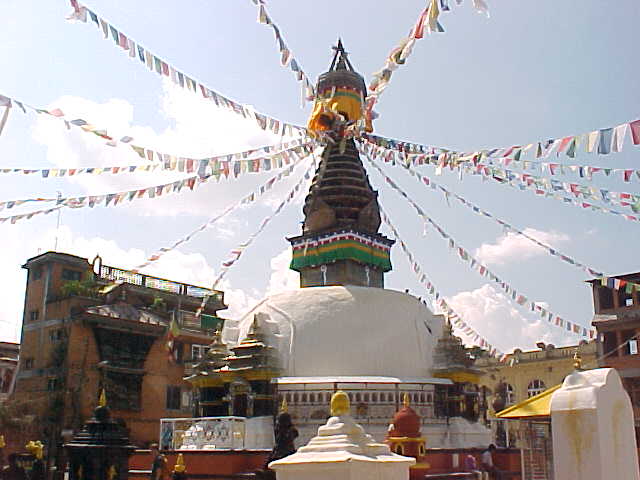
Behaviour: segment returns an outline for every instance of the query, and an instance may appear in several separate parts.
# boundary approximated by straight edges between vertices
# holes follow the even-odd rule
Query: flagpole
[[[57,221],[55,237],[54,246],[54,252],[57,251],[58,240],[58,236],[60,224],[61,212],[62,208],[58,208],[57,215]],[[62,197],[62,195],[61,191],[57,191],[57,200],[56,204],[59,205],[61,201]]]

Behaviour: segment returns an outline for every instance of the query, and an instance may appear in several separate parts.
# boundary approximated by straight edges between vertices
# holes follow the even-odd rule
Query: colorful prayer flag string
[[[437,305],[443,310],[458,329],[463,331],[465,335],[482,348],[486,349],[490,355],[500,358],[504,355],[486,340],[464,321],[462,317],[454,311],[424,272],[422,268],[413,255],[386,213],[383,208],[379,206],[382,221],[387,225],[392,232],[406,257],[411,269],[416,276],[420,284],[424,286],[429,295],[433,297]]]
[[[503,291],[507,294],[509,298],[522,308],[527,304],[531,307],[531,311],[538,311],[543,318],[546,318],[550,324],[555,318],[555,325],[561,328],[566,327],[566,331],[577,335],[588,336],[594,338],[595,332],[575,323],[565,320],[551,311],[542,307],[538,304],[529,300],[525,295],[515,289],[505,281],[501,279],[488,268],[475,258],[462,246],[433,220],[426,213],[413,199],[388,176],[381,169],[369,156],[365,156],[369,162],[385,180],[388,185],[405,199],[416,211],[422,220],[435,228],[443,239],[447,240],[449,245],[450,249],[455,250],[460,260],[469,264],[471,269],[476,271],[483,277],[487,277],[492,281],[500,286]]]
[[[624,192],[612,192],[608,190],[567,182],[560,182],[554,179],[550,179],[517,172],[505,171],[489,165],[476,163],[478,156],[470,163],[469,158],[465,157],[456,159],[448,158],[446,153],[435,155],[430,154],[408,155],[402,152],[384,147],[377,146],[372,154],[374,158],[379,157],[386,163],[400,162],[404,164],[423,165],[436,165],[436,175],[440,175],[447,165],[451,171],[455,169],[461,174],[481,175],[485,179],[490,179],[504,185],[521,190],[532,190],[536,195],[548,197],[584,209],[620,216],[627,220],[638,221],[638,217],[603,206],[584,201],[578,198],[565,197],[556,192],[562,191],[570,192],[576,197],[581,196],[585,198],[618,204],[636,211],[640,210],[640,196]],[[520,180],[516,185],[515,180]]]
[[[212,284],[211,290],[214,291],[225,276],[229,269],[236,263],[243,253],[264,230],[271,221],[283,210],[286,205],[290,203],[301,188],[305,181],[309,179],[316,166],[315,154],[312,154],[313,161],[305,173],[295,185],[286,197],[278,206],[271,215],[263,219],[257,230],[244,242],[240,244],[229,252],[229,258],[222,262],[220,271],[214,280]],[[206,295],[203,299],[201,304],[197,311],[196,316],[200,316],[205,307],[210,295]]]
[[[135,58],[162,77],[170,78],[172,82],[182,88],[197,94],[199,90],[203,98],[212,101],[219,107],[225,108],[237,114],[256,122],[262,130],[269,130],[276,134],[291,135],[295,132],[302,135],[306,133],[306,128],[284,122],[269,116],[260,114],[251,108],[238,103],[209,88],[200,82],[178,70],[149,51],[140,44],[136,42],[84,5],[80,4],[77,0],[70,0],[73,11],[67,18],[71,20],[77,20],[83,23],[87,23],[87,16],[102,32],[105,39],[111,38],[116,45],[128,53],[131,58]]]
[[[273,186],[284,178],[288,177],[301,162],[299,159],[285,170],[274,176],[253,192],[245,196],[240,200],[232,204],[216,216],[212,217],[206,222],[199,227],[175,242],[171,246],[161,248],[147,258],[147,260],[130,271],[138,272],[152,263],[158,261],[165,254],[188,242],[199,233],[210,227],[218,221],[238,208],[242,205],[253,203],[260,197],[273,188]]]
[[[404,166],[408,173],[414,177],[419,183],[433,190],[439,190],[444,194],[447,199],[450,195],[458,200],[465,206],[475,213],[479,215],[493,220],[505,229],[523,237],[544,249],[551,255],[556,257],[594,276],[601,276],[602,273],[577,261],[569,256],[561,252],[556,248],[549,246],[528,234],[511,225],[507,222],[500,219],[489,212],[481,208],[454,192],[452,192],[428,177],[420,174],[411,168],[409,164],[405,164]],[[360,144],[360,150],[363,154],[367,155],[371,148],[371,144]]]
[[[61,209],[65,205],[59,205],[54,207],[46,209],[39,210],[16,215],[4,217],[0,217],[0,224],[7,222],[14,225],[17,221],[24,220],[29,220],[35,216],[42,214],[48,214]]]
[[[297,80],[301,82],[302,92],[302,100],[313,100],[315,97],[315,90],[313,84],[308,77],[286,44],[278,26],[273,22],[266,9],[264,0],[251,0],[257,6],[258,16],[258,23],[271,27],[274,33],[276,42],[281,56],[281,64],[284,68],[288,66],[296,76]]]
[[[437,19],[442,11],[450,11],[448,0],[429,0],[426,6],[419,16],[415,24],[410,31],[408,36],[401,41],[389,54],[382,69],[374,74],[369,86],[369,94],[365,102],[365,116],[371,120],[376,118],[373,109],[379,98],[388,85],[394,71],[401,65],[405,64],[407,59],[411,54],[415,43],[417,39],[422,39],[425,33],[441,33],[445,31]],[[482,11],[488,15],[488,8],[484,0],[473,0],[474,7],[478,10]]]

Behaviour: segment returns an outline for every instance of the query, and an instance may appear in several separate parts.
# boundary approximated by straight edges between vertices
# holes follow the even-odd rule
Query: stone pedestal
[[[550,407],[552,424],[554,469],[556,479],[594,480],[611,479],[640,480],[632,405],[616,370],[608,368],[586,371],[576,371],[566,377],[561,388],[553,394]]]
[[[319,427],[318,434],[306,446],[299,448],[296,453],[282,459],[270,463],[268,467],[275,471],[278,480],[388,480],[407,480],[409,476],[409,467],[415,463],[415,459],[391,453],[387,445],[378,443],[370,436],[365,433],[362,427],[355,422],[348,412],[348,399],[347,407],[335,413],[332,400],[332,411],[336,416],[331,417],[324,426]]]

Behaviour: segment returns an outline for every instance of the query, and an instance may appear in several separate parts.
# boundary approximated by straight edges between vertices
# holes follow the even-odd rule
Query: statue
[[[275,472],[269,469],[268,465],[273,461],[284,458],[296,452],[294,441],[299,435],[297,430],[294,426],[290,415],[287,410],[287,405],[286,400],[283,400],[279,415],[277,416],[274,430],[275,444],[265,464],[265,468],[261,471],[257,472],[259,478],[266,480],[276,479]]]

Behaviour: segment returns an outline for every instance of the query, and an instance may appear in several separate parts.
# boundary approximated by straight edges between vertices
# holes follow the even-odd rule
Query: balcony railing
[[[189,296],[199,298],[209,295],[213,300],[222,301],[222,292],[192,285],[173,281],[138,273],[110,266],[102,265],[100,269],[99,277],[106,280],[127,283],[144,287],[151,288],[176,294]]]

